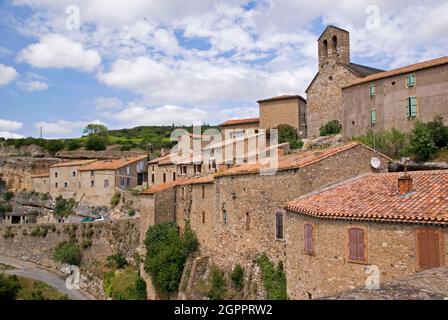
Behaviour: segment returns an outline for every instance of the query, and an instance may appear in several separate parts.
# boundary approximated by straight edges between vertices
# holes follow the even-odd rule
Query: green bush
[[[56,261],[73,265],[79,266],[81,262],[82,255],[82,251],[80,246],[77,241],[73,239],[69,241],[64,241],[58,244],[55,249],[53,255],[53,259]]]
[[[107,137],[105,137],[97,135],[91,135],[93,136],[89,136],[86,142],[86,149],[89,150],[97,151],[106,150],[108,142],[108,141]]]
[[[42,238],[46,237],[50,228],[50,226],[36,226],[32,231],[30,235],[33,237],[42,237]]]
[[[50,140],[49,142],[48,140],[47,148],[46,148],[49,152],[54,153],[55,153],[63,149],[64,149],[64,145],[63,141],[59,140]]]
[[[116,254],[108,256],[106,260],[109,266],[113,267],[115,269],[122,269],[126,267],[128,263],[124,256],[120,253],[116,253]]]
[[[227,291],[227,287],[226,282],[224,276],[224,272],[219,269],[218,267],[214,266],[211,269],[210,273],[210,277],[209,279],[211,287],[208,293],[207,292],[207,297],[212,300],[223,300],[225,297]]]
[[[260,268],[261,269],[263,284],[266,291],[268,300],[287,300],[286,285],[286,277],[281,262],[276,268],[274,265],[269,259],[267,255],[264,252],[256,261]]]
[[[372,148],[374,148],[378,151],[396,159],[405,156],[410,144],[410,139],[409,135],[401,132],[394,128],[380,132],[375,132],[371,130],[367,131],[365,135],[352,138]]]
[[[242,290],[244,286],[244,270],[240,264],[237,264],[232,271],[231,275],[230,273],[230,278],[235,287],[239,290]]]
[[[136,212],[134,209],[129,209],[128,212],[128,216],[132,217],[135,216]]]
[[[116,192],[112,197],[110,201],[110,203],[113,208],[117,206],[119,203],[121,198],[121,194],[120,192]]]
[[[331,120],[324,125],[320,127],[320,136],[326,136],[340,133],[342,129],[342,126],[338,120]]]
[[[11,207],[11,204],[5,204],[0,203],[0,217],[4,218],[7,212],[8,213],[13,211],[12,205]]]
[[[418,160],[424,161],[429,160],[434,153],[436,153],[437,149],[434,142],[429,129],[427,125],[419,121],[417,121],[414,126],[411,132],[410,141],[410,145],[409,150],[412,154],[416,155]]]
[[[198,245],[197,238],[187,223],[183,236],[179,233],[177,225],[173,222],[167,222],[148,227],[145,240],[146,254],[144,265],[145,271],[149,274],[156,289],[163,294],[170,294],[178,290],[181,277],[188,256],[196,250]]]
[[[21,285],[19,280],[18,280],[17,276],[13,275],[14,276],[8,276],[2,273],[0,273],[0,300],[4,301],[6,300],[10,301],[11,300],[15,300],[19,292],[22,288],[22,285]]]
[[[6,230],[6,231],[3,236],[5,240],[6,239],[13,239],[15,235],[10,226],[8,226]]]
[[[14,193],[10,191],[9,191],[5,193],[3,197],[5,201],[9,202],[11,200],[14,198]]]
[[[81,245],[83,249],[87,249],[91,247],[93,242],[91,239],[83,239]]]
[[[147,296],[147,292],[146,285],[145,281],[138,275],[138,273],[130,269],[125,269],[105,274],[103,283],[106,294],[111,298],[115,300],[146,300]]]
[[[428,129],[430,135],[434,143],[437,148],[441,148],[448,147],[448,126],[444,125],[443,118],[443,117],[439,115],[434,117],[432,121],[427,123],[426,125]]]
[[[300,138],[297,132],[297,129],[289,125],[285,124],[280,124],[278,127],[278,135],[279,143],[284,143],[289,142],[291,149],[298,149],[303,147],[303,142]]]
[[[58,218],[67,217],[72,214],[73,214],[73,210],[75,205],[75,201],[73,198],[69,199],[65,199],[61,196],[56,197],[56,202],[54,212],[53,211],[54,216]]]
[[[70,151],[72,151],[77,150],[81,148],[81,144],[78,140],[74,139],[70,140],[69,139],[66,143],[66,147],[65,148]]]

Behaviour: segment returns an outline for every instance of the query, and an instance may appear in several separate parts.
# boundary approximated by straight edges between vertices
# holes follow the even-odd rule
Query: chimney
[[[407,158],[404,162],[404,171],[402,175],[398,178],[398,186],[399,194],[401,195],[405,195],[409,193],[413,190],[413,181],[412,177],[408,174],[407,169]]]

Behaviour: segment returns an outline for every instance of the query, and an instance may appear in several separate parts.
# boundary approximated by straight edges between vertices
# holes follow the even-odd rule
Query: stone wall
[[[281,99],[271,101],[261,102],[259,106],[260,112],[260,128],[267,129],[276,128],[281,124],[286,124],[296,128],[300,132],[302,132],[302,136],[306,136],[306,125],[305,121],[306,109],[306,103],[299,98]]]
[[[323,220],[305,216],[295,213],[287,212],[286,226],[287,244],[285,269],[287,278],[287,290],[291,299],[303,299],[316,298],[334,295],[339,292],[365,286],[367,278],[371,274],[366,272],[365,268],[370,265],[375,265],[379,267],[381,283],[405,277],[415,273],[417,269],[416,252],[416,238],[415,231],[420,227],[411,225]],[[367,263],[353,263],[348,260],[348,231],[349,227],[360,227],[366,229],[367,249]],[[304,252],[303,227],[304,223],[311,223],[314,227],[314,235],[315,255],[310,255]],[[447,249],[447,228],[443,229],[445,245]],[[445,251],[445,261],[447,261],[448,252]]]
[[[10,226],[0,225],[0,255],[26,260],[45,267],[59,270],[63,265],[52,260],[52,256],[57,243],[70,239],[72,232],[80,242],[91,240],[91,246],[83,250],[83,254],[81,266],[81,274],[84,280],[83,288],[96,298],[101,299],[105,298],[101,288],[102,278],[102,268],[108,256],[118,252],[123,253],[130,263],[138,264],[136,252],[140,240],[139,231],[139,220],[134,219],[115,222],[101,222],[76,224],[30,225],[18,225]],[[31,234],[36,228],[48,226],[48,234],[44,237],[35,237]],[[4,238],[7,234],[15,236]]]

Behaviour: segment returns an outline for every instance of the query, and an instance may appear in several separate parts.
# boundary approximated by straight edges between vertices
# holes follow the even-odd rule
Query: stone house
[[[306,138],[307,134],[307,101],[299,95],[281,95],[283,96],[273,97],[268,99],[258,100],[260,119],[259,124],[260,128],[265,129],[277,128],[281,124],[286,124],[294,127],[302,138]]]
[[[248,118],[244,119],[235,119],[229,120],[225,122],[220,125],[220,129],[222,133],[222,140],[237,138],[252,134],[258,133],[259,126],[260,122],[260,118]]]
[[[31,176],[32,184],[32,190],[36,192],[43,193],[49,193],[50,191],[50,176],[49,172],[44,174],[37,175],[33,175]]]
[[[369,129],[380,131],[395,128],[403,132],[409,132],[417,119],[425,122],[430,121],[437,115],[442,115],[448,124],[448,57],[443,57],[372,75],[354,82],[342,89],[344,110],[343,119],[343,134],[346,139],[364,134]]]
[[[448,171],[422,171],[409,174],[393,173],[365,174],[317,192],[305,195],[284,205],[286,212],[285,228],[287,292],[292,299],[301,299],[316,298],[334,295],[339,292],[404,278],[416,272],[432,268],[446,266],[447,261],[448,188]]]
[[[109,205],[112,197],[116,192],[132,189],[143,184],[138,175],[147,172],[147,155],[143,155],[134,157],[97,161],[85,165],[80,168],[79,200],[77,201],[81,201],[94,205]]]
[[[312,81],[306,90],[307,98],[307,137],[319,136],[319,130],[321,126],[332,120],[338,120],[342,123],[344,119],[343,114],[342,88],[356,81],[364,78],[370,75],[381,72],[382,70],[352,63],[350,57],[350,43],[349,32],[334,26],[329,25],[318,39],[318,52],[319,68],[317,73]]]
[[[142,235],[146,232],[148,226],[159,221],[175,221],[183,229],[187,221],[197,234],[200,244],[201,255],[210,257],[212,262],[229,271],[237,263],[243,264],[247,271],[251,269],[254,257],[265,251],[272,259],[285,261],[286,243],[283,235],[277,232],[276,223],[283,225],[283,217],[279,221],[277,213],[284,203],[296,197],[297,192],[304,194],[331,184],[357,175],[361,173],[386,172],[390,159],[385,156],[376,154],[373,150],[359,143],[351,143],[346,145],[321,150],[307,151],[280,156],[277,173],[270,175],[260,175],[262,164],[245,164],[220,172],[196,178],[178,180],[150,188],[142,193],[142,211],[141,215]],[[370,164],[370,159],[374,154],[381,159],[382,164],[379,169],[373,169]]]
[[[201,175],[204,169],[201,161],[194,162],[193,160],[189,159],[179,159],[178,163],[174,157],[174,154],[170,154],[165,156],[154,159],[148,162],[148,187],[152,186],[171,182],[184,178]]]
[[[74,198],[79,199],[80,185],[80,168],[85,165],[90,164],[97,160],[75,160],[77,161],[72,161],[55,164],[50,167],[49,174],[50,181],[49,182],[49,191],[52,197],[61,196],[65,198]]]

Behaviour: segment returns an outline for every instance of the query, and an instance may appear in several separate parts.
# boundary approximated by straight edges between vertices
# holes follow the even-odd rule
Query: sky
[[[303,94],[317,71],[317,38],[329,23],[350,31],[351,61],[385,70],[447,55],[448,5],[447,0],[339,0],[190,0],[0,0],[0,138],[38,137],[41,126],[45,138],[81,137],[83,127],[89,123],[101,123],[112,129],[127,128],[143,125],[218,124],[228,119],[258,116],[257,100],[283,94]]]

